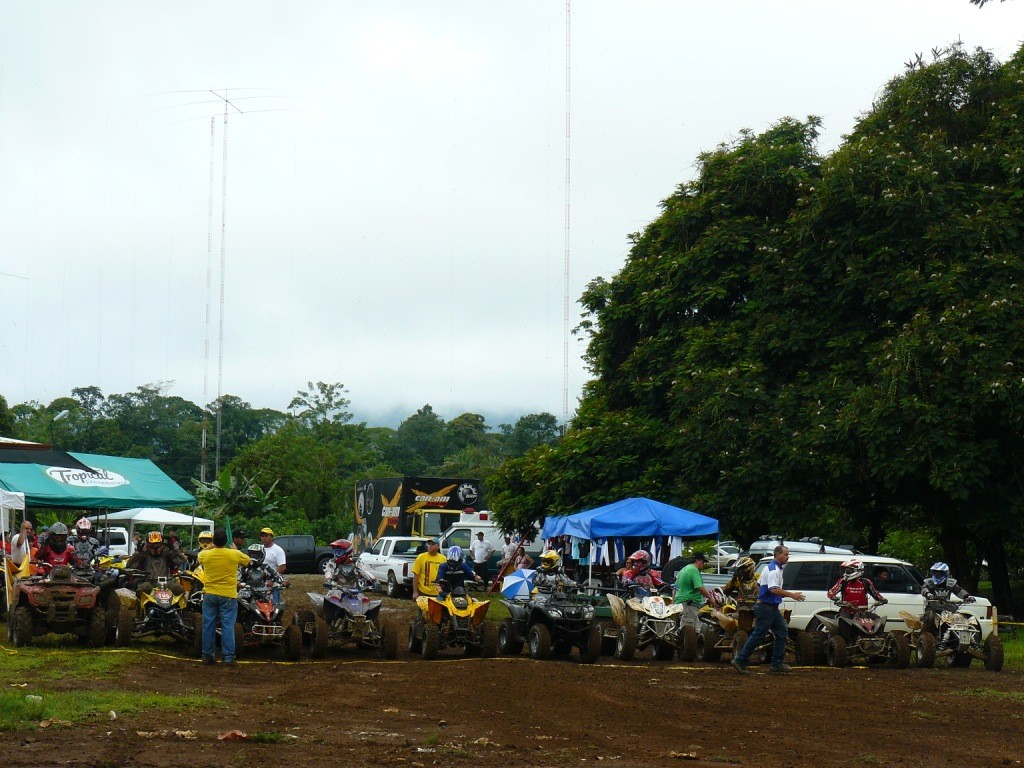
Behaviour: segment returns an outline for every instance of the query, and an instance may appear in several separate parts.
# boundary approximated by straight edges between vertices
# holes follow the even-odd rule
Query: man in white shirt
[[[31,550],[34,528],[33,524],[26,519],[21,525],[18,533],[13,536],[10,541],[11,547],[11,560],[15,566],[20,566],[24,558],[31,555]]]
[[[485,582],[487,578],[487,563],[488,559],[495,550],[494,546],[489,542],[485,540],[483,530],[476,533],[476,539],[471,543],[470,548],[474,564],[474,571],[478,577]]]
[[[278,545],[274,543],[274,533],[272,529],[268,527],[264,527],[260,532],[260,536],[265,552],[265,556],[264,563],[283,575],[286,570],[286,555],[283,549]],[[280,589],[275,586],[272,592],[272,598],[276,604],[280,604]],[[289,583],[286,579],[284,583],[287,587]]]

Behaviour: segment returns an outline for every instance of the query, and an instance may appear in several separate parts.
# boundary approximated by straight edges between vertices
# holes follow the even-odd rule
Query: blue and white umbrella
[[[533,586],[533,578],[536,571],[532,569],[518,569],[506,575],[502,581],[501,594],[506,597],[512,599],[523,597],[528,597],[531,593]]]

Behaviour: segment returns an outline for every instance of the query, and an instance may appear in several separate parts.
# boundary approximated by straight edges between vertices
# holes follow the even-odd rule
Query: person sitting
[[[840,611],[851,617],[859,611],[867,608],[869,595],[883,605],[888,602],[878,590],[870,579],[864,577],[864,567],[862,561],[856,558],[851,558],[841,564],[841,576],[833,587],[828,591],[827,596],[832,600],[840,604]],[[845,638],[850,639],[848,624],[840,621],[840,629]]]
[[[280,588],[284,583],[284,577],[274,568],[265,562],[265,549],[262,544],[255,543],[249,546],[246,553],[250,559],[248,564],[239,567],[238,576],[238,584],[254,588]]]
[[[950,577],[950,570],[948,564],[940,561],[933,564],[929,570],[929,577],[924,579],[921,593],[926,601],[926,609],[923,619],[926,632],[935,632],[937,615],[950,603],[950,598],[954,596],[969,604],[975,602],[975,598],[954,579]]]
[[[756,564],[751,557],[742,557],[737,562],[733,573],[723,589],[724,594],[735,598],[738,604],[751,605],[756,601],[759,589],[759,585],[755,573]]]
[[[666,584],[660,577],[660,571],[652,570],[651,565],[651,559],[649,553],[643,550],[636,550],[626,561],[626,569],[621,576],[621,583],[623,587],[634,587],[639,596],[644,596],[657,591]]]
[[[439,585],[439,596],[443,597],[459,587],[463,587],[467,579],[479,584],[483,581],[480,577],[465,560],[463,551],[460,546],[454,545],[448,549],[445,563],[440,566],[436,580]]]
[[[533,580],[534,589],[540,593],[550,593],[567,589],[576,585],[569,577],[565,575],[561,567],[561,559],[557,552],[548,549],[540,557],[539,568],[534,575]]]
[[[84,565],[73,547],[68,546],[69,529],[63,523],[57,522],[49,530],[45,545],[38,548],[30,563],[41,567],[41,571],[47,572],[51,567],[60,566],[69,566],[80,568]]]
[[[136,589],[138,595],[151,593],[159,578],[168,578],[168,588],[176,595],[182,594],[184,590],[177,580],[170,577],[186,559],[184,555],[170,547],[165,546],[163,536],[159,531],[153,531],[146,535],[146,545],[131,556],[126,563],[126,568],[144,571],[146,575]]]
[[[79,558],[86,564],[95,564],[101,555],[106,554],[107,548],[101,545],[98,539],[92,536],[93,524],[87,517],[82,517],[75,523],[76,537],[74,543],[74,547]]]
[[[348,539],[338,539],[330,544],[334,557],[324,567],[325,582],[327,586],[340,588],[358,586],[362,583],[372,586],[376,586],[378,582],[371,572],[354,557],[354,547]]]

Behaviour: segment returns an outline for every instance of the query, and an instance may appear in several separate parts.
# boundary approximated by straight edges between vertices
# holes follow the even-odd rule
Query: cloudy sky
[[[11,404],[67,396],[74,387],[96,385],[107,395],[167,381],[170,393],[202,404],[222,392],[281,411],[307,381],[343,382],[358,420],[392,425],[427,402],[446,419],[468,410],[485,414],[492,425],[532,411],[562,415],[566,223],[566,20],[563,0],[215,2],[0,0],[0,366],[0,391]],[[830,151],[911,55],[958,40],[1009,57],[1024,38],[1024,0],[974,7],[966,0],[577,2],[571,20],[570,326],[579,323],[578,297],[590,279],[615,275],[625,261],[628,236],[659,215],[658,203],[694,174],[695,156],[747,128],[762,130],[782,116],[820,115],[826,123],[820,148]],[[586,378],[580,340],[569,340],[569,413]],[[230,98],[225,166],[224,102],[210,91]]]

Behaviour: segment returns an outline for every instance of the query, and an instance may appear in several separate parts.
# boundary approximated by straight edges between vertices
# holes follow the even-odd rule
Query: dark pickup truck
[[[321,573],[325,565],[332,557],[331,547],[317,546],[312,535],[282,535],[274,537],[274,542],[283,548],[286,555],[286,573],[298,574]]]

